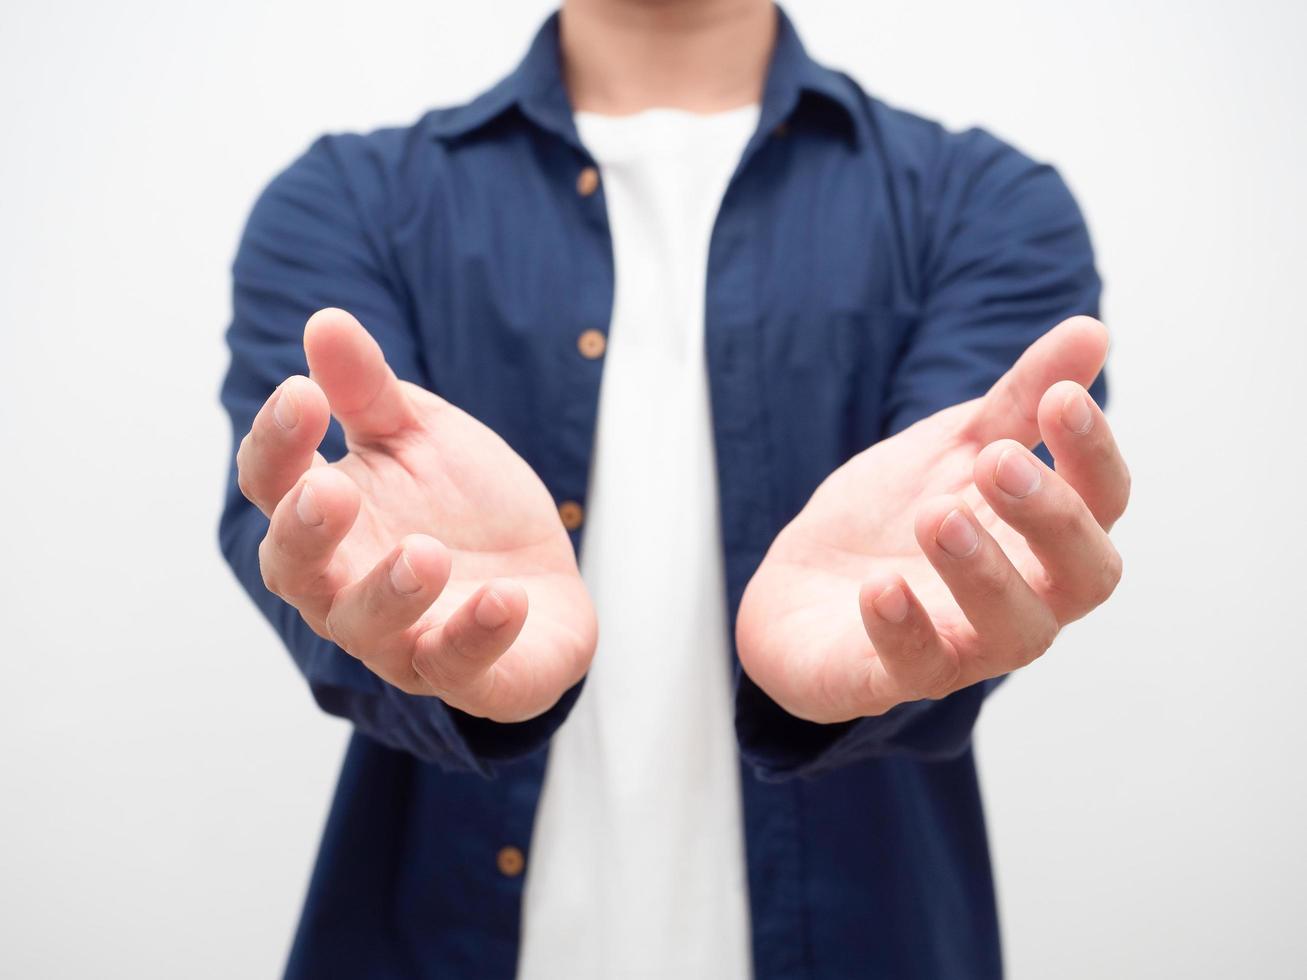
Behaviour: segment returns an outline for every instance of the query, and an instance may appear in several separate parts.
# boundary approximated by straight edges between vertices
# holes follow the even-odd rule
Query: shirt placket
[[[728,614],[733,637],[735,613],[746,585],[771,541],[777,509],[762,376],[760,251],[766,232],[762,191],[777,156],[768,142],[786,137],[773,105],[764,115],[725,194],[711,237],[705,303],[705,340],[721,510],[721,528],[727,583]],[[794,783],[761,783],[749,768],[743,765],[741,775],[755,975],[758,980],[774,980],[804,976],[805,936],[802,904],[799,787]]]

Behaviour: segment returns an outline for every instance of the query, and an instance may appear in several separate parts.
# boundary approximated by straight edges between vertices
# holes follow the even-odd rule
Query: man
[[[957,135],[869,98],[849,79],[811,62],[786,18],[766,0],[567,0],[511,76],[469,105],[431,112],[411,127],[321,139],[268,187],[253,211],[235,263],[232,365],[222,394],[240,444],[220,533],[225,554],[300,666],[319,705],[356,726],[287,972],[292,977],[993,977],[1001,972],[993,891],[969,734],[985,695],[1113,591],[1121,565],[1106,532],[1125,507],[1129,477],[1099,407],[1107,335],[1095,319],[1100,289],[1083,220],[1058,175],[978,130]],[[1057,472],[1029,450],[1042,442]]]

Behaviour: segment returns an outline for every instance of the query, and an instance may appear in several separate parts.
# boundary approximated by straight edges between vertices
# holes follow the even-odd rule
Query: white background
[[[346,725],[318,714],[286,655],[221,564],[214,535],[229,439],[217,403],[231,253],[254,194],[319,132],[411,121],[426,107],[469,98],[515,64],[548,4],[419,2],[23,3],[0,13],[0,468],[0,651],[0,973],[7,977],[268,977],[281,970],[344,742]],[[1019,978],[1307,976],[1305,800],[1304,473],[1304,130],[1303,5],[1287,2],[905,2],[791,2],[809,49],[886,99],[958,126],[979,122],[1063,170],[1089,216],[1108,288],[1105,313],[1115,333],[1112,416],[1136,477],[1133,507],[1117,534],[1127,573],[1116,599],[993,698],[978,729],[1011,977]]]

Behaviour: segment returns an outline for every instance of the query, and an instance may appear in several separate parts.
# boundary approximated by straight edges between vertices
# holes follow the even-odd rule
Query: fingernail
[[[273,407],[274,418],[278,425],[284,429],[292,429],[298,424],[300,417],[299,407],[284,386],[278,390],[277,398]]]
[[[966,558],[973,554],[979,547],[979,537],[975,528],[961,510],[955,509],[948,514],[939,527],[936,536],[936,542],[946,553],[955,558]]]
[[[1064,402],[1061,417],[1063,425],[1072,432],[1082,435],[1088,432],[1092,427],[1094,419],[1087,395],[1079,390],[1068,395]]]
[[[315,499],[315,495],[307,483],[302,488],[295,505],[296,513],[303,524],[314,527],[319,526],[323,523],[324,517]]]
[[[909,609],[908,600],[903,590],[897,583],[888,587],[874,599],[873,604],[878,615],[883,619],[892,624],[900,624],[906,619]]]
[[[1010,447],[1002,453],[998,461],[995,472],[995,482],[1001,490],[1014,497],[1023,498],[1040,488],[1042,480],[1038,468],[1023,451]]]
[[[396,591],[404,595],[411,595],[417,593],[422,587],[422,583],[416,574],[404,551],[399,555],[391,566],[390,575],[391,582]]]
[[[510,611],[498,594],[492,589],[487,589],[478,603],[475,612],[475,619],[482,628],[488,630],[494,630],[505,624],[510,616]]]

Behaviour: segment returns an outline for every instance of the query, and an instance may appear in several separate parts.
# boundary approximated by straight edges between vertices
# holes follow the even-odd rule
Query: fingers
[[[456,707],[466,708],[493,703],[491,693],[496,680],[496,663],[517,638],[525,622],[528,606],[526,592],[520,584],[508,579],[495,579],[478,589],[440,626],[427,631],[418,638],[411,666],[442,699]],[[529,692],[518,691],[512,698],[499,698],[501,703],[529,701]]]
[[[327,616],[328,631],[335,642],[383,678],[398,686],[409,687],[411,676],[412,639],[402,636],[427,610],[443,590],[449,577],[451,564],[449,553],[441,543],[426,535],[413,534],[407,536],[363,577],[337,593]]]
[[[953,690],[959,676],[959,664],[956,651],[940,637],[929,615],[903,579],[895,573],[878,573],[864,583],[859,596],[860,611],[866,631],[873,644],[884,675],[883,679],[874,672],[871,683],[873,699],[885,698],[886,706],[903,701],[942,697]]]
[[[315,629],[319,628],[337,590],[347,582],[348,571],[335,561],[338,547],[354,523],[360,506],[360,490],[348,476],[331,467],[318,467],[305,473],[299,485],[284,496],[272,514],[268,532],[260,546],[259,555],[265,586],[300,610]]]
[[[1076,490],[1024,447],[1013,441],[1002,441],[986,447],[976,461],[974,475],[976,486],[998,516],[1023,537],[1042,567],[1042,574],[1032,577],[1032,586],[1063,625],[1084,615],[1105,601],[1117,585],[1122,570],[1119,555],[1107,534]]]
[[[1109,340],[1106,328],[1097,320],[1086,316],[1076,316],[1062,322],[1031,345],[984,397],[973,423],[973,435],[979,442],[986,443],[1003,438],[1015,439],[1027,446],[1034,446],[1040,439],[1037,412],[1042,396],[1056,382],[1069,379],[1088,386],[1098,374],[1105,362]]]
[[[312,377],[322,388],[330,404],[331,412],[338,418],[352,443],[365,444],[395,433],[413,422],[412,409],[400,383],[386,361],[379,345],[353,316],[342,310],[330,308],[315,313],[306,324],[304,343]]]
[[[451,706],[479,712],[486,706],[508,700],[528,702],[531,692],[524,690],[520,676],[509,686],[519,688],[511,698],[491,696],[497,680],[497,662],[517,638],[525,622],[528,597],[520,584],[500,578],[480,587],[441,624],[429,627],[423,617],[444,591],[451,572],[451,555],[438,540],[416,533],[408,536],[363,578],[337,591],[324,620],[327,636],[386,681],[406,691],[438,696]]]
[[[1037,417],[1042,440],[1054,456],[1057,472],[1077,492],[1100,525],[1109,530],[1122,515],[1128,502],[1131,481],[1129,472],[1105,416],[1084,388],[1074,382],[1064,381],[1050,387],[1039,402]]]
[[[977,521],[974,514],[960,497],[944,496],[926,503],[917,516],[915,529],[918,545],[944,582],[976,634],[977,658],[961,662],[960,686],[1028,664],[1046,651],[1058,632],[1058,623],[1053,613],[1012,564],[1000,546]]]
[[[330,417],[327,400],[321,389],[310,379],[295,375],[282,383],[263,405],[237,451],[238,484],[245,496],[266,514],[271,514],[285,494],[314,462],[317,448],[326,432]]]

